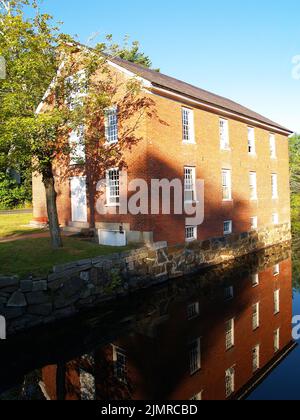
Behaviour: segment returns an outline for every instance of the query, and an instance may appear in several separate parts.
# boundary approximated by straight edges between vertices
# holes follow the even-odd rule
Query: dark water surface
[[[213,400],[236,399],[300,399],[300,349],[292,337],[292,314],[300,315],[300,295],[293,286],[291,250],[283,247],[276,247],[238,260],[233,264],[208,270],[194,277],[179,279],[166,284],[102,306],[77,318],[39,329],[0,342],[0,399],[75,399],[120,400],[136,399],[157,400],[189,400],[194,399]]]

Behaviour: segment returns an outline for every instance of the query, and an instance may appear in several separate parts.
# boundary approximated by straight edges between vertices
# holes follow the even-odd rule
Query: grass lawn
[[[31,233],[36,233],[41,231],[40,229],[36,229],[31,227],[25,227],[29,224],[33,217],[32,213],[28,214],[0,214],[0,238],[7,237],[15,235],[19,235]]]
[[[27,239],[4,243],[0,243],[0,275],[6,275],[17,274],[21,276],[31,275],[40,276],[47,274],[51,270],[54,265],[62,264],[78,260],[125,251],[133,247],[112,247],[102,246],[77,238],[69,238],[63,238],[64,248],[55,251],[51,247],[49,238]]]

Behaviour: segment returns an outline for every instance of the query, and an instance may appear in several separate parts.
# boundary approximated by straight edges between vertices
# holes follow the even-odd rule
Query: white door
[[[71,179],[71,198],[72,220],[74,222],[82,222],[87,223],[87,205],[86,182],[86,177],[75,177]]]
[[[99,244],[102,245],[122,247],[122,246],[126,246],[126,232],[122,233],[118,232],[120,231],[99,230]]]

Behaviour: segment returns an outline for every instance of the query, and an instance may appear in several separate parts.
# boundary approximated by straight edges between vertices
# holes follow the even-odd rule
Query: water
[[[195,277],[180,279],[113,303],[103,305],[94,311],[73,319],[32,331],[0,342],[0,399],[73,399],[122,400],[136,399],[159,400],[181,400],[268,399],[273,400],[300,399],[300,348],[292,337],[292,314],[300,315],[300,294],[297,290],[297,274],[292,280],[292,267],[291,252],[288,248],[277,247],[240,259],[233,264],[209,270]]]

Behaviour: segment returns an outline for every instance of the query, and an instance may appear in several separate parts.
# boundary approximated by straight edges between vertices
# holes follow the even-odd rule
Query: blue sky
[[[97,41],[103,40],[105,34],[113,34],[116,41],[120,42],[127,33],[134,40],[139,40],[143,49],[151,58],[155,67],[159,67],[162,72],[234,100],[253,109],[293,130],[300,132],[300,81],[292,77],[293,66],[292,61],[294,56],[300,55],[300,0],[212,0],[208,1],[196,0],[153,0],[149,2],[141,0],[117,0],[113,1],[95,0],[44,0],[44,9],[53,14],[55,18],[64,22],[63,30],[73,35],[77,34],[81,43],[87,43],[92,34],[99,33]]]

